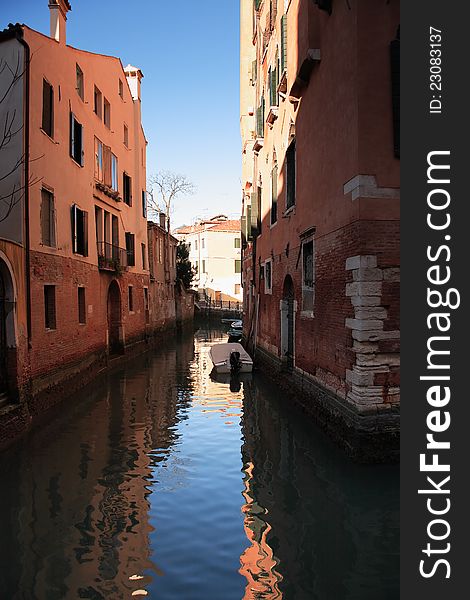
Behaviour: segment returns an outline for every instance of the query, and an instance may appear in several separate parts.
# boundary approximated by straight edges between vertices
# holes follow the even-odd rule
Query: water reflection
[[[320,433],[285,409],[277,390],[257,374],[234,382],[214,377],[207,352],[212,342],[219,341],[222,333],[208,328],[193,336],[165,341],[165,347],[129,363],[126,367],[101,378],[80,394],[69,398],[67,411],[62,407],[16,447],[0,456],[1,489],[0,498],[0,597],[10,600],[111,599],[138,597],[191,600],[270,599],[397,599],[398,503],[397,477],[394,469],[352,465]]]

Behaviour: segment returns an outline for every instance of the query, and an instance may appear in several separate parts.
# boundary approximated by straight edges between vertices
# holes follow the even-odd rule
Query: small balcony
[[[108,242],[97,242],[98,266],[99,270],[109,271],[119,273],[127,269],[128,265],[128,253],[126,249],[117,246]]]

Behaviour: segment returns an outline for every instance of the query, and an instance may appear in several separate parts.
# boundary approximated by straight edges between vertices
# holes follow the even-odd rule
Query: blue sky
[[[181,0],[177,2],[165,0],[141,0],[137,2],[121,0],[70,0],[72,7],[67,23],[67,42],[79,48],[120,57],[124,65],[131,64],[140,68],[144,74],[142,85],[143,124],[148,142],[147,173],[151,174],[164,169],[186,174],[197,187],[197,193],[178,201],[173,217],[173,226],[191,222],[197,217],[207,217],[224,212],[234,217],[239,216],[240,204],[239,73],[239,0]],[[20,22],[44,33],[49,33],[49,17],[48,0],[0,0],[0,29],[6,27],[9,22]]]

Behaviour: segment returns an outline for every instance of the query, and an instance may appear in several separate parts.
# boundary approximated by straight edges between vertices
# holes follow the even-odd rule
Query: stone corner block
[[[373,255],[358,255],[346,258],[346,270],[350,270],[362,268],[373,268],[377,267],[377,257]]]

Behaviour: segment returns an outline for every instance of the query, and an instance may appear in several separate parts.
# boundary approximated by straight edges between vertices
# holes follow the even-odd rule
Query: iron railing
[[[126,249],[118,247],[117,245],[107,242],[97,242],[98,265],[99,269],[120,272],[128,267],[128,252]]]

